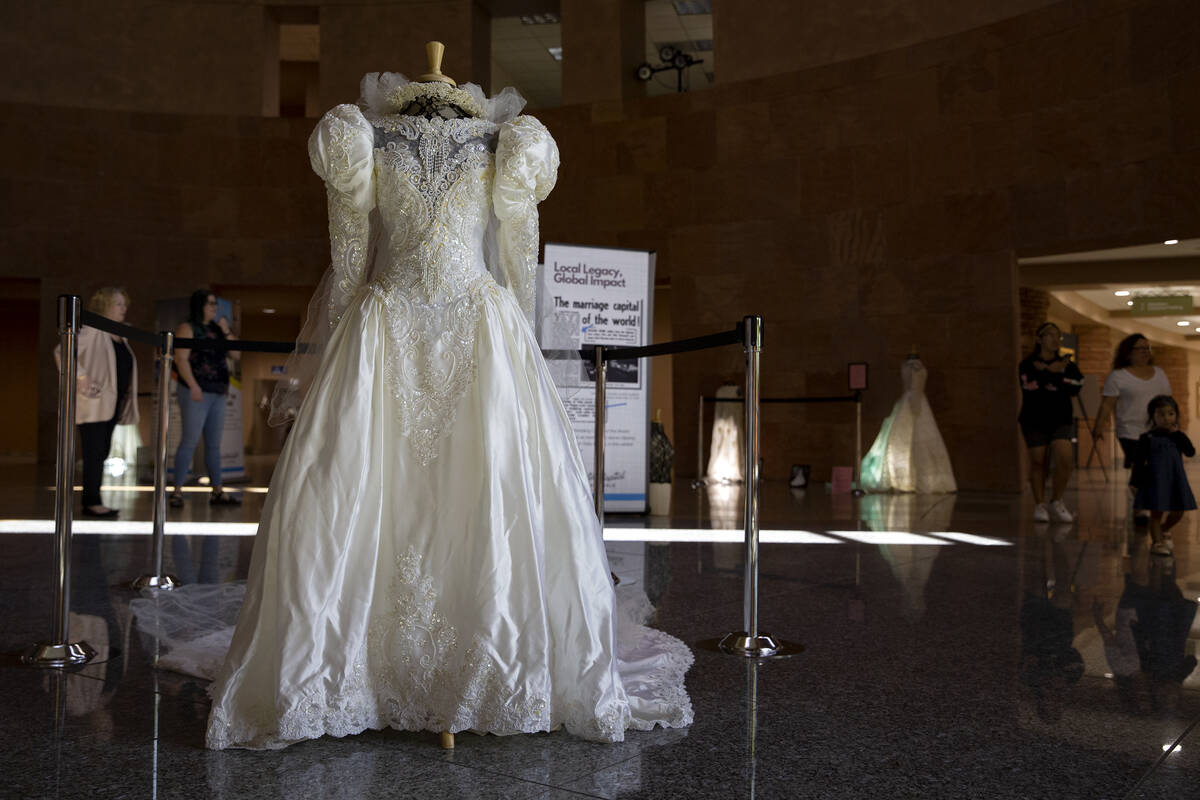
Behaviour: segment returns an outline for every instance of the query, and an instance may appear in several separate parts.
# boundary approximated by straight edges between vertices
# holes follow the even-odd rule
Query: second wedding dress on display
[[[861,463],[861,489],[873,492],[947,493],[956,491],[956,484],[947,450],[938,428],[924,390],[928,372],[918,357],[910,355],[901,367],[903,393],[882,425],[880,433]]]

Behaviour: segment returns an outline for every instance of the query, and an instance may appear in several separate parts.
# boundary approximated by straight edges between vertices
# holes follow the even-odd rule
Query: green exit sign
[[[1135,316],[1191,315],[1193,311],[1193,298],[1189,295],[1176,295],[1174,296],[1151,296],[1133,297],[1130,313]]]

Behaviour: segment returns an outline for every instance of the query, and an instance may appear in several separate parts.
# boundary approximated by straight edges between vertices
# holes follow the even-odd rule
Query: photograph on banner
[[[542,349],[578,351],[596,345],[635,347],[649,344],[652,330],[652,304],[655,256],[654,252],[546,243],[544,264],[539,266],[537,333]],[[607,362],[607,414],[605,432],[605,511],[645,512],[648,465],[650,359],[617,359]],[[591,478],[594,464],[595,362],[589,359],[553,359],[548,361]]]
[[[245,467],[240,365],[236,359],[226,358],[230,368],[230,380],[225,402],[225,417],[221,445],[221,460],[222,482],[246,478]],[[174,482],[174,455],[181,441],[182,417],[179,407],[177,388],[179,380],[178,373],[173,364],[168,398],[167,459],[168,482]],[[190,309],[190,297],[159,300],[156,304],[156,324],[158,330],[176,330],[179,324],[188,320]],[[227,318],[236,335],[240,326],[240,319],[232,302],[217,297],[218,308],[215,319]],[[203,439],[194,452],[190,475],[195,476],[204,474]],[[157,394],[153,402],[157,407]]]

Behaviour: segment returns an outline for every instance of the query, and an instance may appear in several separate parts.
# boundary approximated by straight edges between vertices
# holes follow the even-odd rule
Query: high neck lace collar
[[[524,98],[510,86],[491,98],[485,98],[481,89],[476,85],[470,83],[455,87],[442,83],[429,83],[411,82],[401,73],[368,73],[361,82],[359,105],[377,115],[399,114],[411,103],[419,98],[428,100],[433,105],[456,106],[469,116],[497,123],[507,122],[517,116],[525,104]]]

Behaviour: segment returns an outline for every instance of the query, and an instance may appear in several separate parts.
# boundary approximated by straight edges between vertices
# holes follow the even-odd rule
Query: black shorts
[[[1133,459],[1138,442],[1138,439],[1126,438],[1117,438],[1124,455],[1124,468],[1129,469],[1133,467]]]
[[[1068,422],[1061,425],[1049,427],[1041,426],[1033,426],[1022,424],[1021,428],[1027,447],[1032,448],[1047,447],[1051,441],[1060,439],[1069,441],[1073,439],[1074,433],[1074,426],[1072,422]]]

